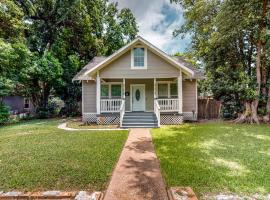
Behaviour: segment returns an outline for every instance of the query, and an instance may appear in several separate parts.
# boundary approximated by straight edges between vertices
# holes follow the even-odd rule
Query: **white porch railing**
[[[121,103],[120,110],[120,127],[122,127],[123,119],[125,112],[125,100],[123,99]]]
[[[104,112],[102,113],[111,112],[120,112],[121,102],[122,104],[122,99],[101,99],[100,103],[100,107],[101,113]]]
[[[160,107],[160,111],[163,112],[179,111],[179,100],[177,99],[157,99],[158,103]]]
[[[160,127],[160,107],[158,102],[159,101],[155,99],[154,102],[154,112],[157,118],[158,123],[158,127]]]

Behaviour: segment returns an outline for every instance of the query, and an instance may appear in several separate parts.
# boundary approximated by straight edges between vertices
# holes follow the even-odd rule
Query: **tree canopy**
[[[9,94],[19,94],[31,97],[35,105],[40,108],[45,109],[48,105],[48,99],[50,95],[55,95],[61,97],[65,102],[67,115],[78,111],[77,102],[80,98],[81,93],[80,88],[78,83],[72,83],[73,76],[88,62],[96,55],[109,55],[124,45],[131,40],[137,35],[138,29],[135,18],[129,9],[125,9],[119,10],[117,3],[111,3],[107,0],[65,0],[61,1],[55,0],[31,0],[27,1],[19,0],[5,0],[0,2],[0,62],[1,96],[5,96]]]
[[[200,0],[173,0],[172,2],[180,3],[183,8],[186,21],[184,25],[175,30],[174,35],[176,36],[188,33],[192,33],[192,49],[195,53],[198,59],[202,61],[204,65],[207,77],[206,81],[215,98],[223,101],[223,105],[235,105],[235,111],[240,115],[236,122],[242,122],[246,121],[259,123],[260,120],[269,121],[270,109],[270,92],[269,85],[270,81],[269,56],[270,26],[269,0],[225,0],[214,0],[210,1]]]

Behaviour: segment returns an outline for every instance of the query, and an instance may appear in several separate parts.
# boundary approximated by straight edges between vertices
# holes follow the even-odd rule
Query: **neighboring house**
[[[35,109],[30,99],[31,98],[28,98],[20,96],[7,96],[3,98],[3,102],[5,105],[10,107],[11,113],[12,114],[17,115],[15,114],[26,113],[32,113],[36,110]]]
[[[203,75],[180,57],[171,57],[141,37],[137,38],[110,56],[108,57],[96,57],[81,70],[72,80],[82,81],[82,117],[84,122],[92,122],[100,124],[115,124],[120,123],[120,127],[156,127],[162,124],[178,124],[185,120],[197,120],[197,80],[203,78]]]

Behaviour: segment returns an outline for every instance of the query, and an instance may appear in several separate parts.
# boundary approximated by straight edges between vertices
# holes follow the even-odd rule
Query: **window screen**
[[[133,52],[134,54],[134,66],[137,67],[144,67],[144,48],[134,48]]]
[[[171,83],[170,88],[170,96],[173,98],[177,98],[178,94],[177,96],[177,84],[175,83]]]
[[[101,85],[101,97],[104,98],[108,98],[109,96],[109,85]]]
[[[111,97],[116,98],[122,97],[121,96],[121,85],[111,85]]]
[[[167,98],[168,96],[168,84],[158,84],[158,97],[161,98]]]

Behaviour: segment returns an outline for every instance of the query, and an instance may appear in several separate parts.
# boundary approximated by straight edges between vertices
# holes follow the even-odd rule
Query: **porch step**
[[[154,113],[152,112],[128,112],[124,114],[124,116],[122,126],[124,128],[133,128],[131,127],[137,128],[141,127],[142,128],[149,128],[158,127],[157,119]]]
[[[152,112],[127,112],[126,111],[125,116],[153,116],[156,115]]]

